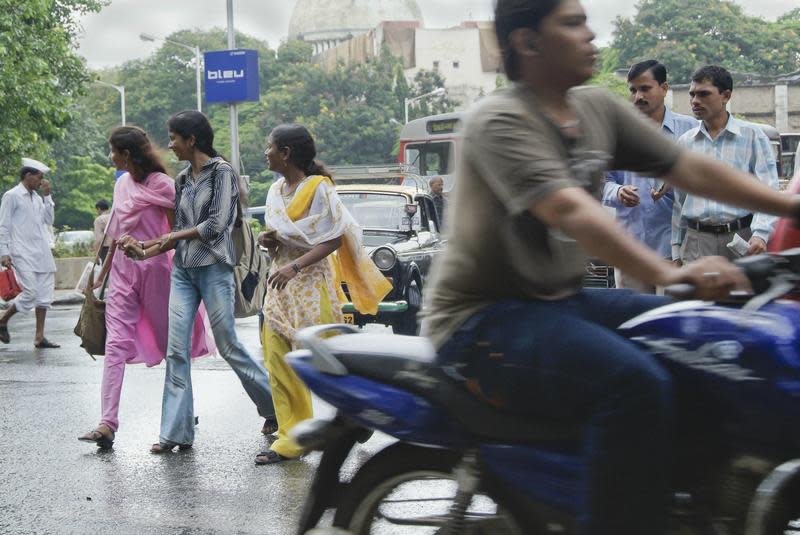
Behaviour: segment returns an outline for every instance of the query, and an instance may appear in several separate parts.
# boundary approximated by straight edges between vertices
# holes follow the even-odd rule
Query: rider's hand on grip
[[[703,258],[676,269],[673,274],[673,281],[669,284],[665,293],[679,299],[696,298],[706,300],[719,300],[727,298],[733,292],[753,292],[750,282],[743,272],[725,258],[713,256]]]

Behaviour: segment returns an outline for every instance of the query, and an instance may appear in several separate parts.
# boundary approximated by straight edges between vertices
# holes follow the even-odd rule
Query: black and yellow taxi
[[[361,166],[337,167],[332,169],[338,195],[363,230],[363,244],[377,267],[392,284],[392,290],[379,305],[377,316],[360,314],[349,301],[342,306],[346,322],[361,326],[371,322],[391,326],[396,334],[416,334],[418,330],[417,316],[422,306],[422,296],[432,262],[446,245],[441,230],[441,223],[428,186],[429,177],[423,177],[402,166]]]

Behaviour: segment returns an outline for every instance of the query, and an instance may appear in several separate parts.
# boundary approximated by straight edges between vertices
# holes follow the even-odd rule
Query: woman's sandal
[[[278,429],[278,423],[276,417],[266,417],[264,423],[264,424],[261,430],[261,433],[268,436],[277,433]]]
[[[264,465],[275,464],[292,459],[283,456],[272,450],[266,450],[268,451],[263,451],[258,454],[255,459],[255,465]]]
[[[102,432],[99,427],[82,436],[78,437],[79,441],[95,443],[99,449],[110,449],[112,448],[115,436],[113,431],[108,430],[111,434],[110,437]]]
[[[180,451],[184,451],[188,450],[192,448],[192,444],[181,444],[159,443],[154,443],[150,449],[150,453],[156,454],[160,454],[169,453],[175,449],[176,445]]]

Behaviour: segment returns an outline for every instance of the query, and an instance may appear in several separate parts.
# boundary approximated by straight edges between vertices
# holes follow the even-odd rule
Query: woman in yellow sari
[[[264,323],[262,336],[265,364],[269,374],[278,424],[277,436],[268,451],[261,452],[256,458],[256,464],[272,464],[299,457],[304,451],[287,435],[291,428],[313,415],[311,393],[283,358],[293,347],[294,334],[299,330],[312,325],[342,322],[341,303],[343,297],[341,283],[346,281],[353,304],[362,312],[376,314],[379,301],[391,290],[391,284],[383,277],[363,250],[360,229],[337,195],[329,172],[317,161],[315,143],[309,131],[301,125],[283,125],[273,129],[265,152],[270,170],[283,176],[273,183],[267,195],[265,214],[266,231],[259,236],[259,242],[270,250],[272,262],[264,306]]]

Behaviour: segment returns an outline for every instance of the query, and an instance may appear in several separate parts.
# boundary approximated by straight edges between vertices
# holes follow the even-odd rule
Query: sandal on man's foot
[[[272,435],[278,432],[278,423],[276,417],[266,417],[263,426],[260,432],[265,435]]]
[[[255,461],[255,465],[264,465],[275,464],[292,459],[283,456],[272,450],[271,450],[261,452],[256,456]]]
[[[160,454],[169,453],[175,449],[176,445],[180,451],[184,451],[188,450],[192,448],[192,444],[181,444],[159,443],[155,443],[150,447],[150,452],[154,454]]]
[[[38,343],[34,344],[35,348],[43,349],[44,348],[58,348],[62,347],[58,344],[56,344],[51,342],[45,338],[44,338]]]
[[[112,436],[109,436],[101,431],[99,427],[82,436],[78,437],[79,441],[95,443],[99,449],[111,449],[114,441],[114,433],[108,429]]]
[[[6,324],[0,324],[0,342],[7,344],[10,342],[10,335]]]

